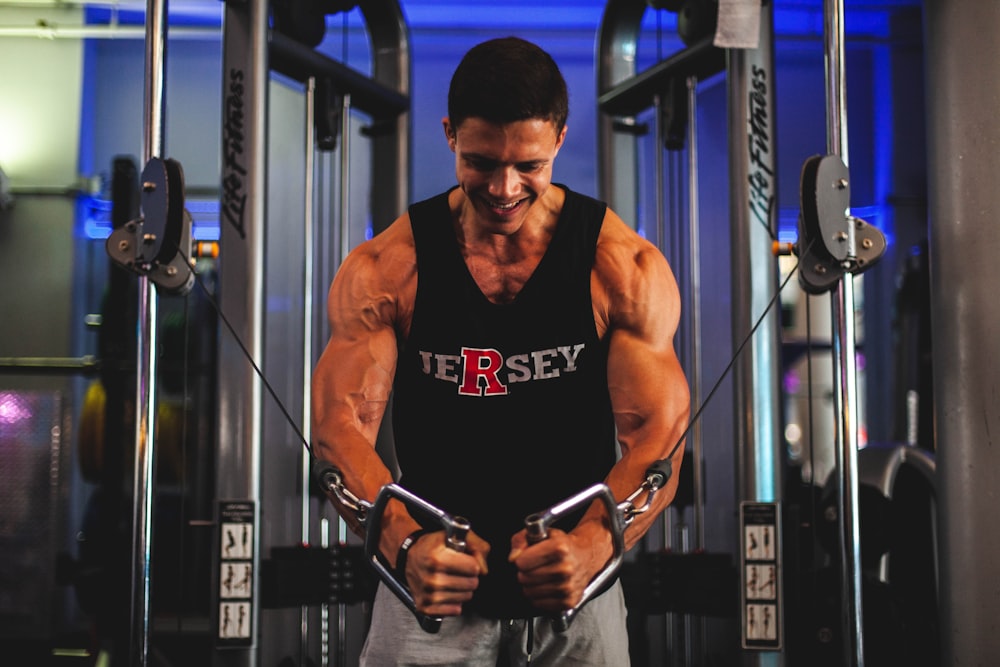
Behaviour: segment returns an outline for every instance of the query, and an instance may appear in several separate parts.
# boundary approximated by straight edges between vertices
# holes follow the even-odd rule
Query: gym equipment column
[[[759,504],[780,504],[783,493],[783,469],[780,394],[780,311],[768,307],[778,288],[778,271],[771,244],[777,237],[777,184],[772,2],[764,2],[760,9],[760,25],[755,48],[731,48],[727,50],[729,141],[733,331],[734,346],[740,343],[762,315],[767,313],[745,351],[734,364],[733,375],[737,500],[759,512]],[[779,586],[775,586],[773,599],[754,599],[743,603],[742,646],[759,652],[745,656],[743,664],[780,664],[783,660],[783,617]],[[744,592],[747,588],[747,574],[759,566],[742,564],[739,570]],[[755,529],[741,523],[741,534]],[[765,614],[771,623],[760,623]],[[751,637],[750,627],[760,630]]]
[[[233,327],[235,335],[218,336],[218,399],[216,496],[220,500],[217,547],[221,551],[221,529],[224,522],[237,526],[239,534],[249,534],[248,545],[240,551],[250,572],[250,591],[260,590],[260,523],[262,382],[241,347],[241,342],[255,363],[262,363],[263,281],[267,151],[266,140],[268,58],[267,37],[268,8],[266,0],[228,0],[224,9],[222,153],[219,280],[217,301]],[[251,595],[249,602],[234,603],[247,614],[235,634],[224,630],[223,603],[216,605],[219,617],[214,618],[215,645],[226,648],[214,652],[214,665],[257,665],[259,605]],[[214,591],[218,589],[221,552],[213,572]]]
[[[845,664],[863,667],[862,580],[859,525],[858,456],[858,415],[856,367],[854,278],[853,273],[844,273],[831,295],[835,436],[835,455],[839,506],[838,525],[841,551],[842,616]],[[845,166],[849,165],[848,157],[846,87],[844,80],[844,13],[843,0],[824,0],[824,40],[826,71],[827,111],[827,153],[839,156]],[[856,258],[855,225],[846,225],[847,263]]]
[[[924,8],[928,149],[930,273],[938,492],[941,537],[939,546],[942,653],[940,664],[958,667],[995,663],[1000,653],[1000,639],[994,620],[1000,612],[1000,580],[996,555],[1000,549],[1000,525],[996,520],[994,503],[1000,459],[994,438],[1000,430],[1000,407],[996,395],[999,317],[995,282],[991,275],[1000,242],[1000,228],[996,221],[1000,195],[996,182],[1000,128],[996,118],[996,101],[1000,96],[1000,80],[997,76],[1000,45],[985,27],[1000,25],[1000,3],[975,0],[927,0]]]
[[[130,647],[131,664],[143,667],[147,664],[151,620],[150,616],[151,556],[154,468],[154,441],[156,406],[155,384],[157,339],[156,328],[158,300],[154,284],[148,276],[140,274],[138,281],[139,302],[138,306],[137,355],[136,432],[133,486],[133,548]],[[166,0],[149,0],[147,7],[145,44],[144,123],[144,164],[162,155],[164,140],[164,94],[167,11]]]

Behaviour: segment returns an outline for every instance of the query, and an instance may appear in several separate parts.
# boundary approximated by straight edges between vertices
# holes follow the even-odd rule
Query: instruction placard
[[[219,503],[219,551],[216,594],[218,615],[217,620],[216,644],[221,647],[250,647],[253,643],[253,606],[255,597],[254,584],[255,522],[256,514],[254,501],[224,501]]]
[[[741,524],[742,640],[742,648],[772,651],[781,650],[783,641],[783,623],[781,597],[781,561],[780,506],[776,503],[742,502],[741,507]]]

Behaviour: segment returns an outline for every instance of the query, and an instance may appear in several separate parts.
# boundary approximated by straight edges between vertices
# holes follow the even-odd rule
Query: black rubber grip
[[[668,458],[656,462],[649,467],[646,472],[646,478],[654,488],[662,488],[672,476],[672,461]]]
[[[342,473],[337,467],[329,462],[313,458],[313,475],[316,483],[321,491],[325,493],[332,492],[335,487],[339,486],[342,482]]]

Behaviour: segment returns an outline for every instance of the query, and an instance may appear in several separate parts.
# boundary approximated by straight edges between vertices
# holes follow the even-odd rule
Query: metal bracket
[[[865,221],[849,214],[850,201],[849,170],[838,155],[818,156],[807,158],[802,170],[800,188],[801,208],[799,221],[798,240],[795,251],[799,258],[799,281],[803,290],[811,294],[818,294],[831,290],[845,273],[857,274],[869,269],[885,253],[886,241],[882,232]]]
[[[130,271],[146,276],[161,289],[171,294],[187,294],[194,285],[195,275],[187,260],[191,255],[192,218],[184,206],[184,180],[180,164],[172,159],[151,158],[142,172],[141,204],[145,217],[130,221],[111,232],[106,242],[106,250],[111,260]]]

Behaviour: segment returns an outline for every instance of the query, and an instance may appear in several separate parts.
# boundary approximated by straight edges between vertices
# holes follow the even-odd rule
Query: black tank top
[[[474,531],[490,542],[489,575],[483,578],[471,605],[481,615],[496,618],[520,618],[536,614],[521,593],[508,558],[511,536],[524,527],[525,516],[543,510],[605,478],[615,459],[615,435],[607,382],[607,344],[597,336],[591,299],[591,271],[606,204],[565,189],[566,198],[554,235],[542,260],[512,303],[492,304],[481,292],[460,255],[446,193],[413,205],[409,209],[416,250],[418,283],[409,337],[401,346],[394,383],[393,428],[401,485],[449,514],[468,518]]]

